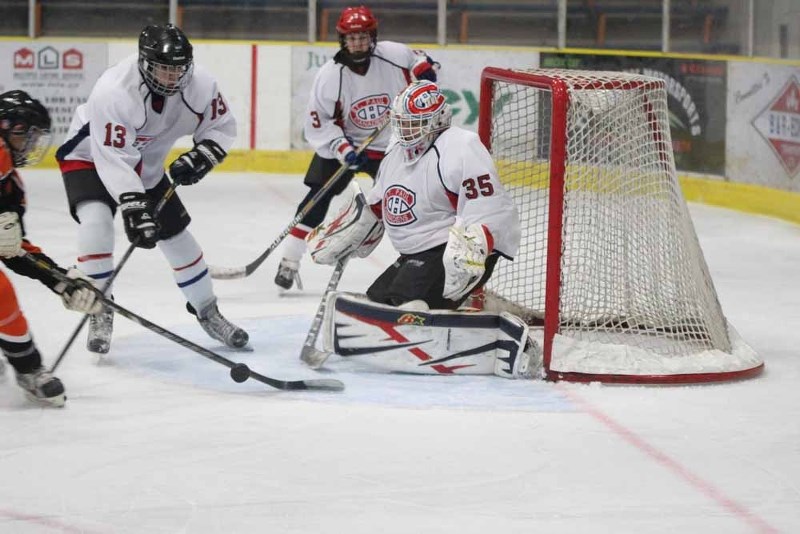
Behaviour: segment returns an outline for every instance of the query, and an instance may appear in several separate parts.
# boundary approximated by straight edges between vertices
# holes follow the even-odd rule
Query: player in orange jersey
[[[66,308],[84,313],[97,313],[102,307],[92,290],[77,283],[64,283],[20,256],[25,253],[47,264],[75,280],[88,278],[76,268],[63,269],[26,239],[22,218],[26,208],[25,189],[16,168],[38,162],[49,145],[51,119],[47,109],[24,91],[14,90],[0,94],[0,261],[9,269],[21,275],[36,279],[61,296]],[[60,407],[66,399],[62,382],[43,367],[40,354],[33,340],[25,317],[19,306],[15,291],[4,271],[0,269],[0,349],[15,371],[17,382],[31,398]]]

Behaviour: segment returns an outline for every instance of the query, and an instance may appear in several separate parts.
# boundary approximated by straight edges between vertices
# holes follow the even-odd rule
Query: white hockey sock
[[[87,201],[79,204],[76,208],[76,213],[80,222],[78,233],[78,251],[77,266],[92,279],[97,287],[102,287],[107,279],[111,276],[114,268],[113,252],[114,248],[114,225],[112,211],[105,203],[97,201]]]
[[[306,243],[305,238],[311,230],[307,225],[298,224],[287,237],[284,243],[283,250],[283,258],[299,262],[305,253],[306,249]]]
[[[184,230],[170,239],[158,241],[158,244],[164,255],[173,269],[173,277],[187,300],[195,310],[201,310],[207,304],[215,299],[212,282],[201,248],[189,230]]]

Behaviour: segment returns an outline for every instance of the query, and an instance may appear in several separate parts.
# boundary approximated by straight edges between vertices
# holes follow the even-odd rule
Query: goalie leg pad
[[[324,349],[345,358],[357,358],[362,362],[383,370],[408,373],[450,375],[455,374],[496,375],[508,378],[527,376],[523,371],[527,369],[524,349],[528,338],[527,324],[510,314],[468,313],[439,310],[410,310],[376,303],[344,293],[333,292],[327,300],[324,334]]]

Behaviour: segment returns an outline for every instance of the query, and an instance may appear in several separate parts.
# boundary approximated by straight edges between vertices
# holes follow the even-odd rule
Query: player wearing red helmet
[[[389,41],[378,41],[378,21],[367,6],[345,7],[340,16],[336,26],[341,48],[335,56],[321,67],[313,83],[304,125],[305,138],[315,151],[304,181],[310,190],[298,207],[298,213],[342,165],[350,167],[329,194],[324,196],[292,231],[283,248],[283,256],[274,282],[280,287],[288,290],[295,283],[302,289],[298,274],[300,261],[306,250],[305,238],[311,230],[323,221],[332,198],[345,190],[356,170],[370,174],[374,178],[389,141],[390,133],[387,127],[361,154],[355,151],[379,126],[387,121],[393,98],[411,82],[417,80],[436,80],[438,65],[422,51],[415,51],[400,43]]]

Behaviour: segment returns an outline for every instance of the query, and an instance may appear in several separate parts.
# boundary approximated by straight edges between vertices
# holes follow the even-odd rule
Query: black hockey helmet
[[[41,160],[50,145],[51,137],[50,133],[51,119],[48,110],[38,101],[22,90],[12,90],[0,94],[0,135],[6,143],[11,151],[14,167],[20,167],[37,163]]]
[[[169,96],[177,93],[186,87],[190,80],[193,66],[193,49],[186,35],[177,27],[172,24],[161,25],[149,25],[142,30],[139,39],[139,69],[147,85],[153,93]]]
[[[339,38],[341,53],[348,57],[350,61],[357,64],[368,59],[374,49],[377,42],[377,37],[378,21],[369,8],[362,5],[344,8],[337,22],[336,28]],[[345,42],[347,35],[356,33],[368,33],[370,37],[370,41],[369,50],[365,52],[350,53],[347,48]]]

